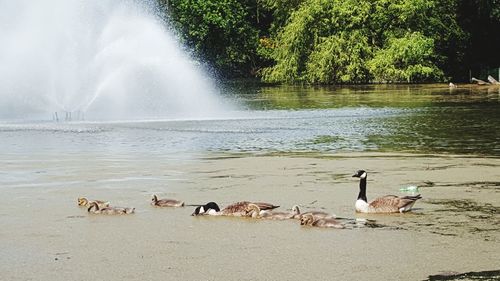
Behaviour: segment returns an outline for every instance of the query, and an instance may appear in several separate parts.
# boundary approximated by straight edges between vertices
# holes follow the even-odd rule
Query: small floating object
[[[500,82],[499,82],[490,75],[487,77],[487,79],[491,84],[496,85],[500,85]]]
[[[475,82],[479,85],[488,85],[491,83],[487,82],[486,82],[482,80],[474,78],[472,78],[471,81],[473,83]]]
[[[411,192],[415,192],[419,190],[419,187],[414,185],[412,185],[410,186],[405,187],[398,189],[401,191]]]

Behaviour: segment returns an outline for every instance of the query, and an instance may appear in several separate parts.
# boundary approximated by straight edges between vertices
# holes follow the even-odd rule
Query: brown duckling
[[[88,209],[89,214],[90,213],[97,214],[116,215],[127,214],[131,214],[135,212],[135,208],[121,207],[109,207],[99,208],[98,204],[94,201]]]
[[[295,214],[293,218],[295,219],[299,219],[299,220],[305,215],[313,215],[314,218],[317,219],[323,218],[328,219],[335,219],[336,217],[336,215],[321,211],[310,211],[303,213],[302,213],[297,205],[295,205],[292,210]]]
[[[345,228],[341,223],[336,220],[332,218],[318,218],[320,219],[315,218],[312,214],[304,214],[301,219],[300,222],[301,225],[305,225],[309,226],[325,228],[334,228],[341,229]]]
[[[78,200],[78,205],[82,207],[90,207],[92,203],[97,203],[97,204],[100,208],[109,207],[110,203],[109,201],[105,202],[106,201],[96,200],[88,200],[87,198],[83,197],[79,197]]]
[[[156,195],[153,195],[151,205],[161,207],[182,207],[186,204],[182,201],[171,199],[158,199]]]
[[[295,217],[296,216],[300,214],[300,211],[297,205],[292,206],[292,212],[288,212],[270,211],[260,211],[258,216],[264,219],[277,220],[281,220],[294,219]]]

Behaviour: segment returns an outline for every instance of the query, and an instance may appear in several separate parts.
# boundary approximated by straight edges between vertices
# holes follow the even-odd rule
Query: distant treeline
[[[468,81],[470,73],[474,74],[483,69],[500,66],[500,0],[158,0],[160,7],[183,41],[201,61],[205,62],[222,75],[228,77],[260,77],[262,81],[274,83],[318,83],[322,84],[347,83]]]

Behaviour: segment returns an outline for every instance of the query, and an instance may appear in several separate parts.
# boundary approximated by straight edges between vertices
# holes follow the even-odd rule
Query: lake
[[[250,83],[233,83],[226,86],[224,96],[236,104],[238,109],[225,113],[222,117],[192,120],[170,120],[91,122],[14,122],[4,121],[0,123],[0,152],[5,153],[63,153],[80,152],[160,154],[182,156],[207,152],[262,153],[285,152],[343,152],[382,151],[401,152],[500,155],[500,87],[465,87],[451,90],[445,85],[382,85],[335,87],[312,87],[284,86],[268,87]]]
[[[235,107],[219,116],[210,118],[55,122],[49,117],[43,121],[6,120],[0,121],[0,189],[3,201],[0,210],[0,280],[15,280],[259,280],[463,280],[464,276],[499,279],[500,199],[497,192],[500,184],[500,125],[499,88],[464,86],[451,90],[445,85],[382,85],[335,87],[264,86],[251,83],[234,82],[224,85],[222,96]],[[322,229],[301,226],[296,220],[278,221],[228,217],[190,216],[195,207],[157,208],[150,205],[152,194],[196,204],[214,201],[223,206],[242,200],[274,203],[284,212],[296,204],[304,211],[322,211],[337,215],[347,229]],[[368,171],[368,200],[388,194],[410,195],[400,189],[416,185],[423,198],[416,203],[412,212],[403,214],[361,214],[354,211],[359,181],[351,176],[358,168]],[[93,215],[77,205],[77,197],[110,201],[113,206],[136,207],[136,214],[120,216]]]

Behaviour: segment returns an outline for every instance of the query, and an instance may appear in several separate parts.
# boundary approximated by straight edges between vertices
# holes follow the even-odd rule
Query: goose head
[[[352,176],[352,177],[356,177],[361,179],[365,179],[367,176],[367,172],[363,170],[359,170],[353,175]]]
[[[314,220],[314,216],[311,214],[306,214],[301,218],[300,223],[302,225],[310,225],[312,224]]]
[[[88,203],[88,199],[84,197],[79,197],[78,200],[78,205],[81,206],[86,206]]]
[[[194,211],[191,215],[194,216],[200,215],[209,214],[213,212],[219,212],[220,210],[219,206],[214,202],[210,202],[206,204],[201,206],[196,207]]]
[[[292,212],[294,215],[298,215],[300,214],[300,210],[298,205],[294,205],[292,208]]]
[[[154,204],[158,202],[158,199],[156,195],[154,193],[152,199],[153,200],[151,200],[153,204]]]

